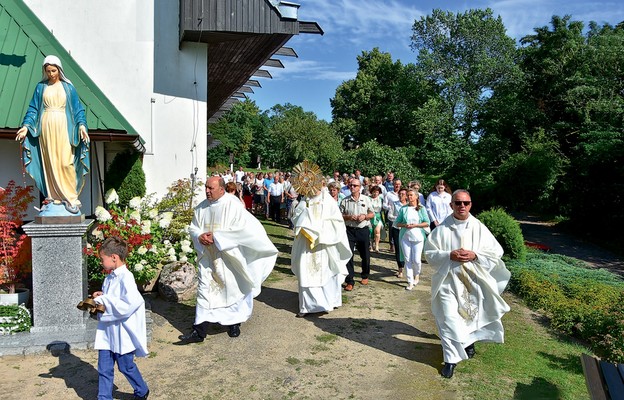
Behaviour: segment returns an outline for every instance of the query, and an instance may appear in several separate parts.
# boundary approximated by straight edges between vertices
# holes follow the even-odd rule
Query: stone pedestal
[[[83,249],[86,243],[85,234],[92,221],[88,220],[79,223],[67,224],[50,224],[33,222],[22,226],[25,233],[32,238],[32,274],[33,324],[32,333],[44,332],[56,337],[56,333],[60,334],[81,331],[85,331],[87,327],[88,313],[77,310],[76,305],[87,296],[88,287],[86,262],[83,255]]]

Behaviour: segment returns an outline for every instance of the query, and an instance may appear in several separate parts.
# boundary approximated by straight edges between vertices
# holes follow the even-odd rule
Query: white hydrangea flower
[[[174,254],[175,255],[170,255],[168,260],[171,262],[173,262],[177,261],[176,255]]]
[[[167,248],[168,248],[172,246],[170,241],[168,240],[164,240],[163,243],[166,249]]]
[[[158,210],[154,208],[149,210],[148,215],[150,219],[155,219],[158,215]]]
[[[134,220],[138,223],[141,223],[141,216],[139,211],[135,210],[136,211],[132,211],[129,216],[129,219]]]
[[[141,234],[149,234],[151,231],[151,221],[149,220],[144,220],[142,221],[141,222]]]
[[[93,235],[97,240],[102,241],[104,240],[104,235],[102,231],[96,228],[92,233],[93,233]]]
[[[139,272],[140,271],[144,269],[144,265],[140,263],[137,263],[134,267],[135,271]]]
[[[156,245],[152,245],[152,247],[148,250],[153,253],[158,253],[158,249]]]
[[[184,245],[184,243],[181,247],[181,251],[185,253],[189,253],[193,251],[193,249],[188,245]]]
[[[136,196],[137,197],[133,197],[129,202],[129,208],[133,209],[134,210],[140,210],[141,206],[142,200],[140,197]]]
[[[144,259],[143,259],[139,262],[143,265],[147,265],[148,263],[148,261]]]
[[[95,210],[95,215],[98,221],[101,222],[105,222],[111,219],[111,215],[105,208],[101,206],[97,206]]]
[[[118,204],[119,202],[119,197],[115,189],[111,188],[106,192],[105,197],[105,203],[108,204]]]
[[[137,252],[139,255],[143,255],[147,253],[148,249],[144,246],[140,246],[137,250]]]
[[[171,220],[163,219],[162,218],[159,222],[159,226],[164,229],[166,229],[170,226]]]
[[[179,260],[179,261],[183,262],[187,262],[188,260],[189,259],[185,256],[181,256]]]
[[[175,255],[176,253],[175,249],[172,246],[167,252],[168,255]]]
[[[185,239],[180,242],[182,246],[189,246],[191,245],[191,241],[186,239]]]

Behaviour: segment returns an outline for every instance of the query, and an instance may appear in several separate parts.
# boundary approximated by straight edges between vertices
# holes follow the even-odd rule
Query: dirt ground
[[[149,295],[154,323],[149,357],[136,361],[151,390],[150,399],[227,399],[234,398],[257,399],[461,399],[461,379],[445,380],[438,372],[442,365],[441,349],[430,307],[430,267],[424,263],[421,281],[414,291],[404,291],[405,283],[394,276],[395,266],[393,255],[387,252],[373,253],[371,283],[367,287],[357,283],[353,292],[344,292],[342,307],[328,314],[295,318],[298,307],[297,281],[285,265],[289,265],[289,246],[278,245],[280,252],[278,266],[255,301],[253,317],[241,327],[242,335],[237,338],[229,338],[224,328],[216,327],[204,342],[184,346],[176,345],[178,335],[188,332],[193,321],[194,307],[190,305],[167,303],[153,295]],[[4,356],[0,363],[0,392],[3,399],[95,399],[97,395],[97,352],[93,350],[73,350],[70,354],[54,355]],[[132,388],[117,371],[115,399],[131,399]],[[528,240],[540,240],[548,244],[550,233],[539,235],[533,230]],[[282,241],[289,238],[280,235]]]
[[[255,300],[253,317],[241,326],[241,337],[229,338],[225,329],[217,326],[204,342],[182,346],[176,344],[178,335],[188,331],[193,321],[194,306],[164,302],[156,296],[149,296],[154,322],[149,356],[136,361],[151,390],[150,399],[219,399],[234,398],[257,399],[438,399],[455,398],[455,384],[438,376],[442,362],[441,351],[430,309],[430,268],[424,263],[423,278],[414,291],[405,291],[403,280],[393,276],[395,264],[390,252],[373,253],[371,282],[367,287],[358,283],[351,293],[344,292],[344,305],[330,313],[297,318],[298,300],[296,279],[284,268],[278,268],[265,284],[262,292]],[[4,356],[0,365],[0,391],[3,399],[95,399],[97,395],[97,352],[93,350],[72,350],[70,354],[52,355]],[[114,398],[132,399],[132,389],[123,376],[116,372]],[[290,257],[281,252],[279,257]]]

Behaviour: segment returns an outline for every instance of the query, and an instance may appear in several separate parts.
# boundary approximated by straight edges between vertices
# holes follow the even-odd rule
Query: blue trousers
[[[148,391],[148,387],[143,378],[134,361],[134,352],[121,355],[108,350],[99,350],[98,359],[99,387],[98,400],[112,400],[113,385],[114,379],[114,366],[117,362],[118,369],[127,379],[133,388],[135,396],[145,396]]]

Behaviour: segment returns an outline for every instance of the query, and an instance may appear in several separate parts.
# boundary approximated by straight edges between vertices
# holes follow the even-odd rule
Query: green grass
[[[505,344],[476,343],[477,357],[459,364],[452,380],[446,381],[452,391],[457,390],[458,398],[467,399],[516,399],[521,400],[560,399],[564,400],[587,399],[588,395],[579,356],[583,353],[592,354],[586,347],[565,336],[561,336],[549,329],[544,317],[529,310],[522,300],[508,292],[504,296],[512,309],[503,319],[505,330]],[[292,243],[292,237],[287,236],[287,228],[263,221],[268,234],[277,247],[283,249]],[[283,251],[273,274],[285,276],[283,271],[290,269],[290,255]],[[367,320],[353,318],[346,329],[356,332],[361,332],[369,328]],[[312,360],[289,358],[287,363],[296,366],[316,364]],[[328,344],[333,342],[331,334],[316,336],[318,342]],[[349,296],[343,295],[343,303],[348,303]],[[416,345],[414,350],[418,353],[420,345]],[[356,394],[349,397],[356,398]],[[336,332],[340,336],[340,330]]]
[[[466,399],[585,399],[588,396],[579,356],[584,352],[591,353],[583,346],[575,343],[569,338],[557,336],[540,322],[532,319],[541,317],[535,314],[530,314],[520,302],[511,303],[511,310],[503,319],[506,333],[504,344],[476,343],[477,356],[471,360],[460,363],[456,371]],[[506,295],[508,299],[512,296]]]

